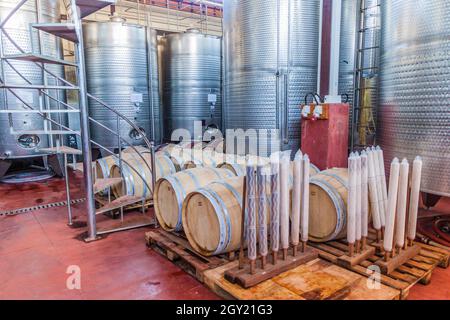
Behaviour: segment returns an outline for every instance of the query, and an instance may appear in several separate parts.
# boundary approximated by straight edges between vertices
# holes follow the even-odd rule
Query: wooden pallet
[[[321,259],[316,259],[305,264],[285,272],[275,277],[265,281],[253,287],[246,289],[237,284],[233,284],[225,279],[225,272],[236,267],[238,262],[231,262],[220,267],[205,271],[204,276],[205,284],[214,292],[218,295],[226,299],[251,300],[399,300],[401,291],[380,283],[380,288],[372,289],[368,288],[368,279],[365,277]]]
[[[430,245],[418,242],[416,242],[421,248],[421,253],[422,255],[439,261],[438,267],[446,269],[450,266],[450,251],[445,249]]]
[[[441,260],[435,258],[421,250],[419,254],[406,262],[389,275],[380,275],[380,279],[382,284],[389,286],[401,292],[400,299],[406,299],[409,293],[410,288],[419,283],[427,285],[430,281],[432,273],[436,266],[440,264]],[[310,243],[311,246],[319,250],[319,257],[328,261],[334,264],[339,264],[339,257],[346,254],[347,246],[344,241],[333,241],[325,243]],[[365,260],[354,266],[344,266],[349,270],[353,271],[367,277],[372,276],[372,272],[368,272],[368,268],[376,265],[377,262],[384,258],[380,254],[375,254]]]
[[[201,282],[204,283],[204,272],[211,269],[221,266],[229,262],[229,260],[223,257],[204,257],[195,252],[186,239],[180,235],[167,232],[161,229],[157,229],[148,232],[145,234],[146,242],[149,247],[163,255]]]

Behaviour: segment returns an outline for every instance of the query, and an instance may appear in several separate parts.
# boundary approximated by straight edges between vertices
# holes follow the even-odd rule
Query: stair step
[[[53,64],[71,66],[76,67],[77,65],[78,64],[72,62],[52,57],[38,54],[30,53],[22,53],[24,54],[8,55],[4,56],[4,59],[13,60],[18,60],[25,61],[42,63],[49,64]]]
[[[75,170],[82,172],[84,171],[83,162],[77,162],[76,164],[75,162],[75,167],[73,163],[69,163],[68,166],[69,167],[74,169]],[[92,165],[93,170],[95,169],[96,163],[97,162],[93,162]]]
[[[82,153],[82,151],[78,149],[76,149],[66,146],[58,146],[60,147],[56,147],[40,149],[41,152],[59,154],[64,154],[81,155]]]
[[[94,193],[96,194],[108,188],[116,185],[122,182],[122,179],[120,178],[106,178],[104,179],[98,179],[95,181],[94,188]]]
[[[76,134],[79,135],[82,134],[78,131],[58,130],[38,130],[20,131],[16,131],[15,132],[13,128],[10,128],[10,134],[15,135],[72,135]]]
[[[42,110],[42,111],[35,109],[29,109],[17,110],[7,109],[5,110],[0,110],[0,114],[37,114],[44,113],[51,114],[55,114],[62,113],[60,114],[69,113],[80,113],[80,109],[62,109],[58,110],[54,109],[48,110]]]
[[[93,13],[102,9],[116,2],[115,0],[75,0],[80,12],[80,18],[83,18],[88,16]]]
[[[2,84],[1,86],[0,84],[0,88],[19,89],[23,89],[42,90],[79,90],[79,86],[61,86],[41,85],[37,85],[17,84]]]
[[[102,207],[96,211],[97,215],[101,214],[130,205],[140,202],[144,200],[142,197],[136,196],[130,196],[126,195],[116,199],[113,201]]]
[[[75,29],[75,25],[72,23],[35,23],[37,24],[32,24],[32,27],[45,32],[67,40],[76,43],[80,42],[79,41]]]

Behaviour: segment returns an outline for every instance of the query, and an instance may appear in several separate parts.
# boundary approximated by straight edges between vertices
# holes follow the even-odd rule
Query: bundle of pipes
[[[412,246],[416,235],[416,231],[421,178],[422,166],[422,161],[420,157],[416,157],[413,163],[411,178],[411,187],[409,199],[409,211],[407,207],[408,206],[409,170],[409,164],[406,158],[401,162],[396,158],[392,161],[391,166],[389,184],[389,192],[388,196],[383,245],[386,261],[395,255],[396,252],[401,253],[401,250],[406,250],[408,246]]]
[[[366,244],[368,233],[368,217],[369,213],[368,198],[368,158],[367,154],[364,150],[360,155],[357,153],[352,153],[349,158],[348,162],[349,174],[349,181],[347,205],[347,240],[349,247],[349,256],[353,257],[355,253],[360,253],[366,249]]]
[[[383,152],[380,147],[372,147],[366,149],[368,164],[368,172],[369,194],[373,222],[373,226],[377,232],[377,240],[381,240],[383,231],[385,227],[385,219],[388,206],[387,188]]]
[[[272,264],[277,265],[278,253],[281,248],[283,260],[287,260],[289,247],[292,247],[292,256],[296,256],[298,252],[298,247],[301,241],[301,252],[305,251],[308,239],[309,213],[309,185],[310,169],[309,156],[298,153],[294,161],[293,191],[291,208],[289,174],[291,165],[290,158],[290,151],[272,154],[269,166],[259,163],[247,163],[244,192],[244,220],[243,225],[244,235],[241,239],[240,267],[243,268],[244,246],[246,242],[250,264],[250,273],[254,274],[256,270],[256,259],[261,256],[261,269],[266,269],[269,244],[268,245],[269,234],[271,241],[270,246],[272,254]],[[266,187],[270,185],[270,201],[266,201]],[[270,219],[269,231],[267,227],[267,219]],[[270,208],[267,207],[270,202]],[[291,219],[291,227],[289,221]]]

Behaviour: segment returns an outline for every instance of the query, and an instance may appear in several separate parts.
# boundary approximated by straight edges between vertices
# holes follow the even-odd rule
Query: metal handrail
[[[109,106],[104,102],[91,94],[87,93],[87,96],[103,106],[126,122],[143,137],[143,140],[149,149],[151,150],[153,147],[152,143],[150,142],[143,131],[130,120],[125,116],[116,110]],[[33,63],[56,79],[73,88],[75,85],[68,81],[55,74],[49,70],[42,64],[35,62]],[[10,36],[4,28],[0,28],[0,29],[11,42],[21,53],[26,53]],[[61,103],[69,108],[76,109],[52,97],[44,90],[41,89],[40,92],[54,100]],[[21,77],[30,84],[32,83],[26,79],[17,69],[13,68],[14,71]],[[141,156],[149,170],[152,172],[154,171],[145,160],[142,156]],[[139,154],[141,153],[125,140],[123,138],[122,141],[127,143]],[[89,116],[89,120],[99,124],[99,122]],[[56,125],[60,125],[58,122]],[[9,66],[11,64],[8,62]],[[152,159],[153,164],[154,159]],[[115,132],[111,131],[116,134]]]
[[[78,132],[72,129],[63,125],[52,119],[47,117],[44,113],[40,112],[37,113],[47,120],[56,125],[60,126],[65,130],[79,136],[81,136],[82,135]],[[122,159],[121,161],[122,161],[131,168],[134,172],[138,174],[139,178],[143,181],[148,189],[154,191],[149,185],[145,179],[135,168],[126,161]],[[7,88],[8,92],[9,91],[27,107],[31,110],[36,110],[31,106],[24,100],[14,91],[11,88]],[[113,156],[117,158],[119,158],[116,154],[100,144],[95,141],[91,139],[90,142],[108,153]],[[145,159],[143,158],[141,153],[135,149],[140,156],[141,156],[145,163],[146,163]],[[0,78],[0,83],[4,83],[2,78],[1,80]],[[152,170],[152,175],[156,174]]]

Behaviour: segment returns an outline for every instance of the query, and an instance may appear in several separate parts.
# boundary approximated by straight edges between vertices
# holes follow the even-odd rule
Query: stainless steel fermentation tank
[[[221,128],[222,116],[221,69],[222,59],[221,47],[222,45],[220,37],[202,34],[198,29],[190,29],[185,32],[167,35],[166,40],[165,54],[164,107],[164,131],[166,140],[171,140],[174,129],[187,129],[191,134],[192,139],[202,140],[202,137],[194,136],[194,121],[201,121],[203,129],[201,135],[206,128]]]
[[[251,0],[245,1],[229,0],[224,2],[224,102],[224,124],[226,129],[279,129],[276,139],[283,149],[298,149],[300,142],[300,107],[306,94],[310,92],[316,92],[317,84],[320,0],[303,1],[299,0],[289,0],[283,1],[271,0],[267,1]],[[260,141],[260,153],[266,151],[269,146],[264,142]],[[244,142],[244,138],[237,140]],[[253,136],[249,130],[248,135]]]
[[[382,22],[382,43],[380,83],[380,103],[378,113],[378,140],[384,150],[387,164],[395,157],[401,158],[406,157],[412,162],[417,155],[423,157],[422,191],[437,195],[450,196],[450,2],[446,0],[431,1],[427,0],[386,0],[381,2]]]
[[[85,46],[86,75],[88,92],[121,113],[135,123],[146,135],[150,139],[160,140],[161,136],[160,105],[156,31],[139,25],[128,24],[124,19],[114,15],[110,21],[85,23],[83,27]],[[117,126],[117,119],[116,115],[94,100],[90,99],[89,104],[90,116],[109,128],[116,130]],[[91,138],[100,144],[110,149],[118,148],[118,138],[97,124],[91,123]],[[122,120],[120,124],[120,135],[133,145],[139,145],[143,143],[143,139],[138,132]]]
[[[30,27],[30,24],[38,22],[43,23],[60,22],[59,0],[41,0],[38,11],[36,5],[36,1],[27,1],[5,25],[5,30],[25,53],[41,54],[55,58],[62,58],[61,42],[53,36]],[[11,135],[8,114],[0,114],[0,159],[13,159],[34,157],[44,155],[38,151],[49,146],[49,141],[53,138],[46,135],[25,134]],[[7,84],[24,85],[29,84],[22,78],[24,77],[35,85],[57,85],[54,77],[45,72],[39,67],[31,62],[14,60],[3,60],[2,80]],[[29,113],[16,113],[11,115],[12,121],[11,125],[14,131],[38,131],[44,129],[44,120],[40,115]],[[36,109],[42,108],[47,109],[65,108],[49,98],[39,94],[39,90],[27,89],[12,89],[16,94],[29,105]],[[18,98],[6,89],[1,89],[0,94],[0,110],[24,110],[29,109]],[[0,39],[4,56],[23,53],[2,33]],[[0,21],[4,19],[17,4],[17,0],[0,0]],[[46,64],[45,68],[63,78],[64,68],[59,65]],[[54,90],[46,90],[51,96],[65,102],[65,92]],[[66,125],[67,117],[61,114],[53,114],[52,119]]]

